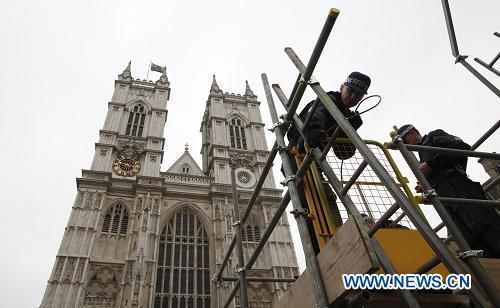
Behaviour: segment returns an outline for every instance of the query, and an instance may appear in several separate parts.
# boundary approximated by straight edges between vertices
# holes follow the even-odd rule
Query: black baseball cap
[[[412,130],[416,128],[414,126],[410,124],[406,124],[406,125],[401,126],[397,131],[399,137],[403,138]]]
[[[349,74],[349,75],[344,83],[344,85],[345,85],[354,90],[361,93],[366,94],[369,87],[371,83],[371,78],[366,75],[356,71]]]

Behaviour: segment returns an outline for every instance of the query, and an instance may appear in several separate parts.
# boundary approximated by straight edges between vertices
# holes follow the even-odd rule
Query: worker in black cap
[[[358,129],[363,123],[359,114],[349,110],[358,104],[367,92],[372,80],[366,75],[359,72],[352,72],[340,87],[339,91],[331,91],[327,93],[337,107],[355,129]],[[319,147],[322,151],[327,137],[333,133],[338,125],[333,117],[322,103],[319,103],[304,131],[310,148]],[[343,222],[336,201],[336,197],[333,191],[327,182],[324,182],[324,188],[327,199],[332,212],[335,226],[341,226]],[[304,150],[304,141],[301,137],[296,128],[292,125],[287,133],[287,137],[289,141],[289,147],[297,146],[302,153]],[[334,151],[337,156],[342,159],[348,159],[354,155],[356,148],[351,144],[341,144],[333,146]],[[303,109],[298,116],[304,121],[309,113],[314,101],[310,101]],[[290,157],[295,171],[298,169],[292,156]],[[302,191],[301,198],[305,205],[305,198]],[[342,131],[338,137],[347,137]],[[322,171],[319,167],[321,177],[323,177]],[[313,241],[313,247],[317,244]],[[317,247],[314,248],[318,252]]]
[[[347,78],[345,82],[340,87],[340,92],[334,91],[327,92],[328,95],[354,128],[357,129],[361,126],[363,122],[359,114],[349,110],[358,104],[367,92],[372,80],[366,75],[359,72],[352,72]],[[304,132],[307,138],[308,144],[311,148],[318,147],[323,151],[323,144],[328,135],[332,134],[338,125],[324,105],[320,103],[314,112]],[[287,136],[291,145],[302,145],[303,141],[296,129],[293,127],[288,131]],[[310,101],[298,115],[304,121],[314,101]],[[350,153],[345,153],[340,159],[351,158],[354,152]],[[338,137],[347,137],[342,131]]]
[[[469,179],[466,173],[467,163],[467,156],[462,156],[428,152],[419,151],[420,163],[419,168],[439,196],[444,197],[487,200],[486,196],[480,184]],[[492,208],[468,206],[445,206],[453,220],[472,249],[483,250],[485,257],[500,258],[500,215]],[[432,131],[423,137],[413,125],[407,124],[398,129],[397,134],[405,144],[420,145],[426,146],[469,150],[470,146],[458,137],[449,134],[440,129]],[[421,186],[417,185],[416,192],[422,192]]]

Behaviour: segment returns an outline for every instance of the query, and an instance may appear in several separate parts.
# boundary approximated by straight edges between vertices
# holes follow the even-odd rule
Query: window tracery
[[[121,204],[116,204],[108,209],[104,218],[102,229],[102,233],[110,235],[114,234],[115,235],[126,235],[127,231],[128,223],[128,212],[125,206]]]
[[[131,136],[143,137],[142,136],[146,113],[145,107],[141,104],[138,104],[133,107],[132,107],[130,111],[125,134]]]
[[[246,224],[248,225],[242,230],[242,235],[243,241],[248,242],[259,242],[261,238],[260,231],[260,230],[257,225],[250,224]]]
[[[210,308],[210,283],[209,256],[209,246],[208,237],[205,229],[198,217],[186,209],[177,212],[174,216],[163,229],[160,236],[158,255],[158,263],[155,290],[154,308],[188,307],[199,308]]]
[[[229,121],[230,139],[230,144],[231,148],[233,148],[247,150],[247,144],[244,126],[242,121],[238,118],[233,118]]]

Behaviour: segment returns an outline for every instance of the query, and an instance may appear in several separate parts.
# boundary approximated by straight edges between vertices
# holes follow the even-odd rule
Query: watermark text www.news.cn
[[[428,290],[430,289],[435,290],[448,289],[450,290],[471,289],[471,274],[450,274],[443,278],[443,276],[439,274],[354,274],[343,274],[342,277],[345,289],[377,290],[386,289],[393,289]]]

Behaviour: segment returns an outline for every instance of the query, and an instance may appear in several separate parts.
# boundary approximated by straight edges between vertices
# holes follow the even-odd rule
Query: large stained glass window
[[[154,308],[210,308],[210,286],[209,255],[209,245],[207,233],[203,225],[195,215],[187,209],[178,211],[162,230],[160,237],[158,256],[158,263],[155,290]]]

